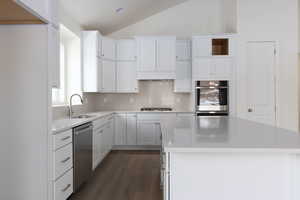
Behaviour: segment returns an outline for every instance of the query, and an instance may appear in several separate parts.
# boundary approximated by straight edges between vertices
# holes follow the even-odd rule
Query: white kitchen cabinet
[[[212,59],[208,58],[195,58],[193,61],[193,71],[192,76],[193,74],[193,79],[199,80],[206,79],[210,79],[211,68],[212,64],[211,65]]]
[[[102,89],[102,62],[100,59],[99,48],[99,44],[101,44],[100,39],[100,35],[98,31],[83,31],[82,34],[82,41],[82,52],[83,84],[83,91],[86,92],[100,92]]]
[[[115,60],[116,56],[114,55],[116,54],[115,49],[115,40],[112,39],[107,37],[101,37],[101,47],[100,45],[101,51],[101,55],[102,59]]]
[[[176,43],[176,60],[179,61],[184,61],[191,60],[191,41],[189,40],[177,40]]]
[[[104,142],[105,140],[104,151],[104,156],[106,156],[111,150],[113,145],[114,131],[114,121],[112,116],[111,119],[107,120],[107,123],[105,125],[104,138],[105,136]]]
[[[49,11],[49,6],[52,0],[14,0],[16,3],[23,7],[27,10],[28,10],[33,14],[40,18],[44,21],[48,22],[49,20],[49,15],[50,9]]]
[[[232,62],[232,58],[228,57],[217,57],[219,58],[214,58],[212,64],[213,62],[212,75],[215,78],[213,79],[225,80],[229,80],[231,77],[231,72],[233,64]]]
[[[194,37],[193,40],[193,58],[202,57],[207,57],[212,55],[212,46],[211,37],[207,36],[208,37]]]
[[[156,70],[156,39],[154,38],[143,38],[141,39],[137,39],[138,45],[138,71],[143,72],[152,72]]]
[[[52,74],[51,80],[52,84],[52,87],[55,88],[60,88],[60,40],[59,29],[58,29],[51,25],[49,25],[48,28],[48,35],[49,33],[48,40],[48,49],[49,59],[48,58],[49,65],[50,70],[51,68]]]
[[[165,38],[161,38],[157,39],[157,63],[156,70],[159,72],[171,72],[175,71],[176,61],[176,38],[174,37],[167,37]]]
[[[126,114],[116,114],[115,117],[115,126],[114,145],[126,145]]]
[[[136,42],[137,41],[133,40],[127,39],[129,40],[117,40],[116,43],[116,60],[119,61],[135,61],[137,57]]]
[[[137,115],[135,114],[127,114],[126,127],[126,145],[137,145]]]
[[[200,80],[227,80],[231,79],[232,62],[232,58],[228,57],[217,57],[213,58],[197,58],[193,60],[193,79]]]
[[[116,77],[117,83],[117,92],[124,93],[137,93],[138,91],[138,82],[136,78],[136,62],[127,61],[123,61],[121,62],[117,62],[116,66],[117,68],[116,73],[117,73]]]
[[[111,92],[115,92],[116,90],[116,69],[115,62],[113,61],[106,60],[102,60],[102,79],[101,77],[102,83],[102,87],[101,92],[106,92],[110,93]]]
[[[100,163],[103,158],[102,149],[103,148],[102,146],[103,140],[102,142],[104,135],[104,127],[102,126],[103,127],[98,127],[94,128],[93,133],[93,169],[95,169]]]
[[[192,79],[192,69],[191,62],[189,61],[177,61],[176,64],[176,78],[174,82],[174,91],[179,93],[180,92],[184,93],[188,93],[192,92],[192,85],[191,87],[192,82],[191,77]]]
[[[193,58],[207,57],[214,56],[233,56],[235,51],[234,44],[234,35],[228,35],[217,35],[197,36],[193,37]]]
[[[156,145],[157,137],[158,133],[157,132],[157,127],[156,123],[145,121],[138,123],[138,145]]]
[[[166,79],[175,79],[176,47],[176,37],[137,37],[137,50],[138,54],[137,65],[138,65],[137,70],[137,79],[145,80]]]

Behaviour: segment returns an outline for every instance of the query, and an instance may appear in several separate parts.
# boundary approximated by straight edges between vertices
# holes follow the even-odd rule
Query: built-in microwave
[[[195,94],[196,100],[196,112],[198,116],[205,115],[203,116],[216,115],[228,115],[229,113],[229,105],[228,101],[229,97],[229,90],[228,81],[196,81],[196,90]]]

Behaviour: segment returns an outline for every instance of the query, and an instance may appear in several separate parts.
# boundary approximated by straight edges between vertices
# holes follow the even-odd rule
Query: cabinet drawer
[[[73,167],[73,148],[72,143],[60,149],[54,153],[54,158],[55,164],[54,168],[55,172],[55,179],[56,179],[66,172],[68,170]]]
[[[73,192],[73,169],[72,169],[69,171],[63,176],[54,183],[54,192],[55,200],[66,200]]]
[[[72,131],[70,128],[70,130],[60,133],[56,135],[54,135],[54,150],[56,150],[61,147],[70,143],[72,143]]]

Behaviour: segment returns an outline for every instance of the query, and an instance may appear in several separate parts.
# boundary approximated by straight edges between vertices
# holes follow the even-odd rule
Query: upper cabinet
[[[136,41],[134,40],[119,40],[117,41],[116,42],[116,60],[119,61],[135,61],[137,57],[136,45]]]
[[[142,80],[153,79],[151,80],[160,79],[175,79],[176,57],[176,37],[137,37],[137,56],[138,54],[137,63],[137,78]]]
[[[116,56],[115,45],[115,40],[114,40],[110,38],[105,37],[101,37],[101,45],[99,45],[101,49],[101,57],[102,59],[115,60]]]
[[[176,45],[176,78],[174,82],[174,92],[181,93],[188,93],[192,92],[192,85],[191,87],[192,79],[191,81],[192,76],[191,57],[191,41],[189,40],[177,40]]]
[[[193,71],[192,75],[194,80],[230,80],[233,78],[234,62],[235,49],[234,40],[234,35],[210,35],[208,36],[197,36],[193,37],[193,46],[192,51],[193,49],[193,64],[192,71]]]
[[[0,24],[38,24],[49,23],[58,24],[57,11],[57,0],[0,0]]]
[[[102,63],[100,59],[99,46],[100,35],[98,31],[83,31],[82,34],[82,46],[82,57],[83,79],[83,91],[86,92],[100,92],[102,88],[102,68],[101,70]]]
[[[218,56],[233,56],[234,52],[233,37],[232,35],[227,35],[217,36],[211,35],[213,36],[197,36],[193,37],[193,58],[203,57]]]
[[[191,41],[189,40],[177,40],[176,45],[176,60],[179,61],[184,61],[191,60]]]

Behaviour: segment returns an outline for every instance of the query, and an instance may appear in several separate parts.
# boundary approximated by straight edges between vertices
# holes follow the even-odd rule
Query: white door
[[[133,93],[138,92],[138,84],[136,74],[136,62],[129,61],[122,61],[117,63],[117,91],[120,92],[128,92]]]
[[[172,37],[173,38],[161,38],[157,39],[157,66],[156,70],[159,72],[166,72],[175,71],[176,59],[176,39]]]
[[[213,58],[212,62],[211,75],[213,79],[223,80],[227,80],[231,79],[232,61],[232,59],[230,58]]]
[[[114,145],[125,145],[126,143],[126,137],[125,139],[126,131],[126,114],[117,114],[119,115],[115,115],[115,128],[114,141]]]
[[[202,37],[204,38],[194,38],[193,41],[193,56],[194,58],[201,57],[207,57],[212,55],[212,42],[211,38],[207,37]]]
[[[116,77],[115,62],[113,61],[109,61],[103,60],[102,63],[102,92],[115,92],[116,86]]]
[[[275,107],[275,46],[275,42],[247,42],[247,56],[246,60],[247,64],[246,68],[247,82],[247,102],[248,106],[247,110],[248,114],[248,118],[255,121],[268,124],[275,125],[276,114]]]
[[[153,38],[144,38],[138,40],[138,71],[143,72],[152,72],[156,70],[156,40]]]
[[[109,38],[103,37],[102,40],[101,49],[102,47],[102,52],[101,57],[105,59],[114,60],[115,60],[115,42],[114,40]]]
[[[139,122],[138,125],[138,145],[156,145],[157,132],[157,128],[155,123],[151,122]]]
[[[134,40],[118,40],[116,45],[117,51],[117,60],[120,61],[135,61],[137,56],[136,45],[136,41]]]
[[[127,117],[127,121],[126,142],[127,145],[137,145],[137,118],[136,114],[129,115],[128,113]]]
[[[194,79],[203,79],[210,80],[211,72],[211,62],[212,62],[211,58],[197,58],[193,60],[193,70],[192,74]]]
[[[191,50],[190,41],[188,40],[177,40],[176,43],[176,57],[177,61],[179,61],[190,60],[191,58]]]
[[[176,66],[176,78],[174,84],[175,92],[190,92],[192,91],[191,86],[191,80],[192,72],[191,65],[190,61],[177,61]]]

